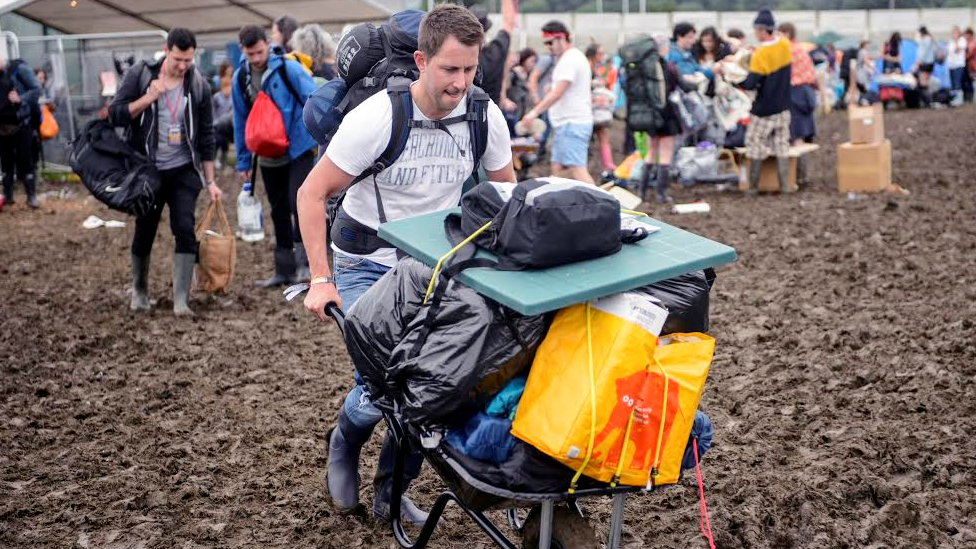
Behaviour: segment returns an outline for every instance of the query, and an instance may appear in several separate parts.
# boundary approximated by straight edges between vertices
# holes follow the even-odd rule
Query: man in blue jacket
[[[232,97],[234,109],[234,135],[238,171],[242,182],[250,181],[252,162],[259,164],[270,204],[276,242],[274,256],[275,272],[269,279],[256,281],[255,286],[268,288],[293,283],[299,278],[308,278],[307,258],[302,242],[296,207],[296,193],[314,164],[314,152],[315,142],[305,129],[302,119],[303,106],[316,87],[311,77],[299,63],[271,51],[264,29],[250,24],[241,30],[239,36],[242,52],[246,58],[234,74],[232,86]],[[245,127],[254,102],[261,90],[267,95],[281,113],[288,140],[287,153],[277,158],[255,157],[245,144]]]
[[[13,203],[13,191],[15,171],[24,184],[27,196],[27,204],[32,208],[38,208],[35,193],[35,179],[32,149],[33,145],[31,121],[32,114],[39,111],[38,101],[41,91],[29,65],[21,60],[8,61],[0,55],[0,158],[3,174],[3,193],[7,203]]]

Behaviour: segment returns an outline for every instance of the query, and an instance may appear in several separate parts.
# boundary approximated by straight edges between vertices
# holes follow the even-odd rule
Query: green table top
[[[661,229],[636,244],[624,244],[619,252],[610,256],[539,270],[501,271],[485,268],[468,269],[457,275],[458,280],[486,296],[525,315],[535,315],[642,286],[697,270],[734,262],[737,256],[733,248],[650,218],[640,219]],[[444,232],[444,219],[449,213],[461,211],[457,208],[381,224],[378,235],[404,252],[431,266],[452,247]],[[493,257],[479,249],[478,256]]]

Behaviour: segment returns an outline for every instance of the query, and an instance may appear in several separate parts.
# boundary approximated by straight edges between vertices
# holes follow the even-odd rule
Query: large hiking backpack
[[[359,24],[347,32],[337,46],[335,68],[338,77],[321,86],[309,99],[304,108],[303,119],[307,130],[320,146],[320,154],[326,149],[345,115],[377,92],[385,89],[390,97],[393,113],[393,124],[389,144],[371,168],[356,178],[353,183],[377,174],[393,164],[399,157],[408,140],[411,128],[418,127],[448,131],[447,126],[463,122],[468,122],[472,143],[475,175],[487,145],[487,113],[489,98],[479,87],[473,86],[468,93],[467,113],[460,117],[435,121],[413,121],[413,104],[409,91],[410,84],[420,76],[413,57],[418,48],[417,37],[424,13],[417,10],[405,10],[392,15],[388,21],[378,27],[368,23]],[[380,218],[385,218],[381,207]]]
[[[154,163],[145,156],[137,152],[127,143],[121,139],[107,120],[95,119],[88,123],[73,143],[69,158],[70,166],[93,196],[111,208],[139,217],[148,213],[152,207],[160,186],[160,181]]]
[[[323,154],[347,113],[381,90],[386,90],[392,105],[392,126],[388,145],[370,168],[355,178],[352,185],[373,176],[378,215],[381,222],[387,221],[375,176],[393,164],[401,155],[407,143],[412,128],[436,129],[449,133],[448,126],[467,122],[471,139],[474,176],[477,182],[480,161],[487,147],[488,135],[487,113],[490,97],[477,86],[472,86],[467,93],[466,114],[436,121],[413,119],[413,104],[409,85],[420,76],[413,55],[418,48],[417,39],[423,12],[415,10],[404,10],[393,15],[379,27],[365,22],[352,28],[338,41],[335,66],[337,77],[323,85],[310,96],[303,110],[303,120],[309,133],[319,144],[319,155]],[[378,247],[391,247],[376,236],[375,231],[340,212],[341,203],[345,195],[345,191],[331,200],[328,208],[330,234],[347,252],[365,254]]]
[[[654,131],[660,128],[664,123],[662,111],[666,104],[666,84],[663,63],[655,42],[651,37],[644,35],[624,44],[620,50],[621,64],[625,77],[623,85],[627,103],[627,123],[635,131]]]

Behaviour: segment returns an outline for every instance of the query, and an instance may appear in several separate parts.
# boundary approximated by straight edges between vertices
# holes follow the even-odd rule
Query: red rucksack
[[[250,152],[261,157],[272,158],[283,156],[287,153],[289,142],[287,132],[281,112],[270,96],[262,90],[258,93],[250,107],[245,126],[245,145]],[[303,105],[302,101],[289,80],[284,61],[277,69],[284,84],[297,104],[297,108],[300,112]],[[244,71],[240,70],[238,74],[239,86],[247,102],[249,98],[248,85]]]
[[[259,91],[248,116],[245,128],[245,143],[248,150],[261,157],[272,158],[283,156],[287,151],[289,142],[282,115],[280,111],[268,95],[263,91]]]

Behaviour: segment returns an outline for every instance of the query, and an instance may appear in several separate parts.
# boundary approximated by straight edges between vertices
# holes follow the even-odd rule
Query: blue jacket
[[[703,67],[697,63],[691,51],[684,51],[680,49],[674,41],[672,41],[665,61],[673,64],[676,68],[680,76],[689,75],[698,72],[702,72],[708,79],[713,79],[713,72],[709,69]]]
[[[17,110],[18,117],[22,124],[30,124],[32,113],[39,121],[39,106],[38,101],[42,91],[35,77],[31,68],[27,63],[18,59],[16,60],[9,60],[5,70],[9,73],[11,83],[21,100]]]
[[[288,151],[289,160],[293,160],[316,146],[316,143],[306,130],[302,119],[303,107],[308,98],[317,88],[312,78],[298,62],[283,57],[274,53],[270,53],[261,88],[277,106],[282,115],[289,142]],[[240,72],[244,70],[245,82],[250,82],[250,66],[245,57],[242,57],[242,63],[232,77],[232,96],[234,111],[234,137],[238,171],[249,171],[251,167],[252,155],[245,145],[244,131],[249,110],[244,90],[240,88]],[[279,68],[283,64],[290,83],[301,100],[299,104],[281,79]]]

